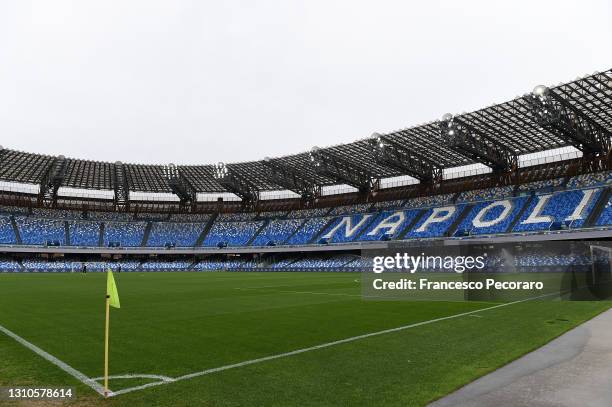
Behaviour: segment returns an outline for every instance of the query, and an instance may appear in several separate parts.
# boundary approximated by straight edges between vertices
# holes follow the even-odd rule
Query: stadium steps
[[[330,225],[338,218],[338,216],[334,216],[329,219],[317,233],[313,235],[313,237],[306,243],[311,244],[316,243],[321,236],[325,230],[327,230]]]
[[[424,216],[427,211],[428,210],[422,209],[417,209],[419,212],[413,219],[398,235],[395,239],[396,240],[402,240],[409,231],[413,230],[416,225]]]
[[[19,229],[17,225],[15,220],[14,215],[10,215],[10,220],[13,230],[15,234],[17,244],[22,244],[22,239],[20,234]]]
[[[527,209],[533,200],[535,196],[534,194],[530,194],[528,198],[523,205],[523,206],[520,210],[516,216],[510,223],[508,227],[505,232],[506,233],[511,233],[512,231],[523,215],[527,210]]]
[[[270,222],[270,221],[269,217],[268,219],[265,219],[262,224],[257,230],[251,238],[247,241],[246,246],[250,246],[252,243],[263,230],[267,227]]]
[[[147,221],[147,223],[145,227],[143,238],[140,246],[142,247],[146,247],[153,224],[153,222],[151,221]]]
[[[584,227],[590,227],[595,226],[596,222],[608,203],[611,193],[611,188],[604,188],[603,192],[601,193],[599,198],[587,217],[584,224]]]
[[[200,247],[204,241],[206,237],[216,220],[218,216],[218,213],[213,213],[200,234],[197,240],[196,239],[195,247]]]
[[[285,244],[299,231],[303,228],[307,221],[308,222],[311,218],[309,217],[305,217],[297,228],[282,242],[281,243],[281,244]]]
[[[104,244],[105,226],[105,222],[100,222],[99,237],[98,246],[103,248]]]
[[[466,204],[463,208],[462,212],[459,215],[453,222],[445,234],[448,237],[452,237],[457,231],[458,226],[462,223],[474,207],[474,204]]]
[[[71,238],[70,233],[69,224],[67,220],[65,220],[64,223],[65,240],[65,244],[66,246],[70,246],[71,244]]]

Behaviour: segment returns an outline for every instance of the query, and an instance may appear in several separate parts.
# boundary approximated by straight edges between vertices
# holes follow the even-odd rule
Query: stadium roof
[[[533,119],[526,95],[506,102],[455,116],[462,121],[517,155],[529,154],[571,145],[568,141],[539,125]],[[115,186],[115,167],[121,165],[129,190],[162,193],[172,192],[165,165],[127,164],[101,162],[66,158],[60,186],[81,189],[98,189],[113,190]],[[549,88],[591,120],[596,122],[608,132],[612,132],[612,69]],[[440,133],[440,122],[434,122],[382,134],[388,139],[415,153],[423,153],[442,168],[451,168],[478,162],[453,150],[443,139]],[[42,184],[58,157],[1,149],[0,154],[0,180],[19,183]],[[351,162],[380,179],[404,175],[397,169],[376,162],[369,137],[351,143],[322,148],[327,153]],[[227,192],[225,188],[215,179],[215,165],[177,165],[180,175],[196,192],[209,193]],[[287,188],[273,183],[269,168],[263,160],[226,164],[232,172],[246,179],[258,190],[282,190]],[[292,169],[321,186],[333,185],[342,183],[316,171],[307,152],[275,158],[274,160]]]

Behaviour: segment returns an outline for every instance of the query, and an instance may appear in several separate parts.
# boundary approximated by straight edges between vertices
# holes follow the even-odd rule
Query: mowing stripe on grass
[[[98,393],[102,395],[104,394],[104,390],[102,386],[88,377],[84,374],[77,370],[50,354],[4,327],[0,324],[0,331],[45,359],[63,370],[94,390]]]
[[[559,293],[553,293],[531,298],[524,299],[480,309],[415,323],[398,327],[375,332],[360,335],[296,350],[288,352],[245,361],[192,373],[177,377],[170,380],[159,382],[155,382],[129,388],[119,390],[112,393],[112,396],[123,394],[148,388],[193,378],[236,368],[287,357],[356,341],[385,334],[397,332],[438,322],[466,316],[470,316],[477,313],[504,307],[524,302],[554,295],[559,295]]]
[[[398,327],[365,334],[334,341],[292,351],[245,361],[192,373],[174,378],[166,376],[146,374],[128,374],[115,376],[115,378],[144,377],[161,380],[159,381],[112,392],[107,396],[111,397],[156,386],[167,384],[236,368],[278,359],[360,340],[385,334],[397,332],[434,323],[466,316],[470,316],[481,312],[509,306],[515,304],[559,294],[560,293],[551,293],[543,295],[475,310],[415,323]],[[104,395],[104,389],[96,380],[85,375],[62,361],[0,325],[0,331],[55,365],[88,386],[101,395]]]

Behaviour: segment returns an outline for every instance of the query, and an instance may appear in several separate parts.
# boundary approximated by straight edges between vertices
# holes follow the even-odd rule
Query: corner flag
[[[117,308],[120,308],[120,303],[117,289],[111,269],[109,268],[107,272],[106,307],[105,332],[105,343],[104,366],[104,396],[108,398],[109,392],[108,386],[109,370],[109,338],[110,306]]]
[[[113,275],[112,271],[108,268],[107,277],[107,295],[109,299],[109,305],[116,308],[120,308],[120,302],[117,289]]]

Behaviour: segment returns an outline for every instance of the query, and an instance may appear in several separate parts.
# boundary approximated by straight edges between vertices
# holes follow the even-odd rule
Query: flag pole
[[[110,295],[106,294],[106,308],[105,331],[105,343],[104,366],[104,396],[107,397],[109,392],[108,387],[108,376],[109,354],[109,325],[110,303]]]

